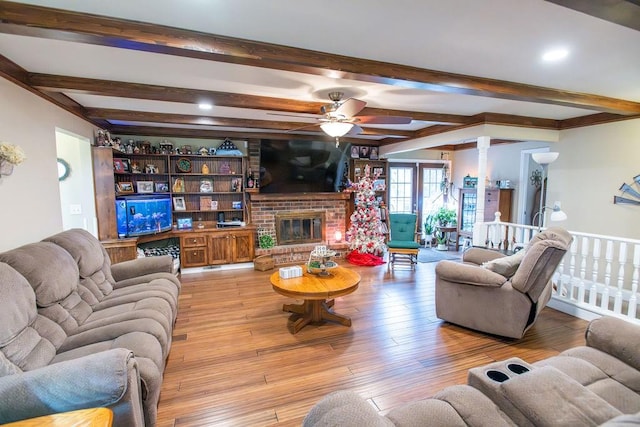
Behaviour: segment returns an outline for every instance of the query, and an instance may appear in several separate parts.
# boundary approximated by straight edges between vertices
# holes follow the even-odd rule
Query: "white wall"
[[[0,141],[18,145],[26,152],[27,160],[15,168],[13,175],[0,178],[0,251],[9,249],[41,239],[62,230],[60,196],[57,176],[56,149],[56,128],[60,128],[92,140],[94,129],[91,124],[65,111],[12,83],[0,77]]]
[[[569,217],[566,222],[568,230],[640,239],[640,206],[613,204],[613,197],[620,194],[619,187],[626,182],[640,192],[640,185],[633,184],[633,177],[640,174],[640,119],[630,120],[570,130],[562,131],[560,143],[551,148],[560,152],[558,160],[549,166],[549,189],[547,201],[561,200],[563,209]]]
[[[640,185],[633,184],[633,177],[640,174],[640,118],[612,123],[561,131],[558,143],[530,142],[490,146],[488,153],[488,173],[492,180],[509,179],[515,188],[513,212],[517,212],[520,165],[520,154],[521,150],[550,146],[550,150],[560,152],[559,158],[549,166],[547,206],[556,201],[561,201],[563,210],[568,216],[568,220],[562,223],[563,227],[573,231],[640,239],[640,206],[613,204],[613,197],[620,194],[619,187],[626,182],[640,192]],[[454,196],[466,175],[477,176],[478,150],[453,151],[452,178],[455,187]]]

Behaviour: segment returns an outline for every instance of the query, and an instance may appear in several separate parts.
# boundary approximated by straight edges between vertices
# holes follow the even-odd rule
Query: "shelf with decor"
[[[106,241],[126,237],[120,233],[116,211],[121,212],[122,208],[116,201],[125,199],[162,198],[166,201],[172,224],[153,232],[160,239],[172,235],[180,236],[181,244],[189,244],[188,235],[198,232],[210,232],[205,241],[206,246],[219,245],[223,240],[213,240],[212,236],[228,238],[229,246],[224,259],[229,262],[243,262],[253,257],[253,238],[256,228],[249,226],[237,227],[241,224],[246,224],[249,220],[245,194],[245,178],[248,160],[240,155],[180,154],[155,152],[157,147],[147,147],[147,154],[125,152],[107,147],[94,146],[92,149],[99,239]],[[211,263],[214,250],[212,246],[203,260],[186,258],[183,262],[183,267],[192,267],[202,262],[206,265]],[[152,234],[143,236],[147,240],[154,238]]]
[[[388,204],[388,195],[387,191],[388,181],[388,161],[384,159],[351,158],[349,165],[349,180],[356,183],[360,177],[364,176],[365,169],[368,165],[370,169],[370,176],[377,201],[381,210],[380,213],[382,222],[386,226],[387,215],[386,208]],[[350,218],[354,208],[353,203],[351,203],[350,210],[347,214]]]

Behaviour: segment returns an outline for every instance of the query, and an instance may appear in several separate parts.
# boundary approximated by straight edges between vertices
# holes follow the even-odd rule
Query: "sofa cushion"
[[[52,242],[64,249],[70,254],[77,264],[82,284],[92,291],[99,301],[101,298],[99,294],[106,295],[110,293],[113,289],[112,284],[115,282],[110,272],[110,260],[99,240],[85,230],[79,229],[71,229],[46,238],[42,241]]]
[[[57,349],[67,336],[58,325],[38,314],[37,312],[34,292],[27,280],[14,269],[5,263],[0,263],[0,326],[0,351],[2,355],[0,366],[0,375],[8,375],[17,370],[30,370],[45,366],[54,358]]]
[[[514,254],[494,259],[486,262],[481,265],[486,268],[507,278],[509,278],[514,275],[518,268],[525,254],[525,250],[520,250]]]
[[[621,412],[562,372],[550,366],[546,366],[532,370],[500,384],[500,390],[506,399],[524,416],[527,421],[536,426],[576,425],[597,425],[622,414]],[[520,415],[507,413],[512,419],[518,420]]]
[[[2,347],[12,340],[30,324],[35,320],[37,313],[34,291],[25,278],[9,265],[4,263],[0,262],[0,326],[0,347]]]
[[[409,403],[390,411],[386,416],[397,426],[440,426],[444,427],[455,426],[494,427],[515,425],[491,400],[475,388],[465,385],[454,385],[446,388],[435,394],[432,398]]]
[[[55,304],[64,299],[77,289],[78,281],[78,268],[75,262],[68,252],[53,243],[40,242],[26,245],[4,253],[0,254],[0,261],[10,265],[26,278],[35,292],[38,307],[46,307]]]

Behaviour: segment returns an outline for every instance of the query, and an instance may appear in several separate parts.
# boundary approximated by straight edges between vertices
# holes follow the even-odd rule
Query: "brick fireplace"
[[[313,236],[311,241],[307,243],[296,243],[289,240],[282,245],[278,240],[275,247],[270,249],[256,249],[256,255],[272,255],[277,265],[307,262],[310,253],[316,245],[323,244],[342,252],[348,247],[344,242],[335,243],[335,232],[340,231],[344,237],[348,224],[348,217],[350,213],[351,193],[306,193],[284,194],[260,194],[250,193],[251,203],[251,223],[260,229],[276,230],[276,220],[281,219],[287,220],[297,217],[295,224],[302,225],[306,219],[306,225],[312,228],[317,218],[324,216],[324,222],[323,229],[316,228],[310,232]],[[295,225],[291,221],[288,225]],[[321,234],[318,239],[318,230]]]

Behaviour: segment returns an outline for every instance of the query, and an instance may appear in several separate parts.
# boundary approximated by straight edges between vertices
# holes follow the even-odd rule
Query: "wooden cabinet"
[[[187,154],[162,154],[161,147],[154,147],[142,142],[136,153],[126,153],[107,147],[92,147],[98,228],[99,237],[115,261],[135,257],[136,245],[134,240],[118,239],[115,203],[118,196],[134,196],[138,194],[165,195],[172,198],[173,204],[172,220],[175,230],[156,234],[158,239],[163,239],[171,235],[180,236],[182,267],[192,267],[250,261],[254,255],[255,230],[244,228],[216,228],[229,222],[246,223],[250,220],[246,203],[246,184],[247,158],[242,156],[226,156]],[[190,219],[193,230],[176,230],[177,221]],[[156,239],[156,235],[143,237]],[[253,188],[248,191],[257,191]]]
[[[206,266],[208,263],[208,248],[207,235],[191,233],[181,238],[181,263],[183,267],[195,267]]]
[[[182,266],[186,268],[195,267],[200,267],[208,265],[219,265],[232,263],[249,262],[253,260],[255,253],[255,230],[243,228],[230,228],[228,229],[202,230],[187,232],[181,232],[181,239]]]
[[[112,264],[119,263],[125,261],[132,260],[137,258],[137,238],[128,238],[124,239],[109,239],[100,241],[108,254]]]
[[[496,211],[501,212],[501,222],[511,222],[512,202],[513,189],[492,189],[485,189],[485,197],[484,204],[485,208],[483,222],[489,222],[494,221]],[[473,226],[476,220],[477,193],[476,189],[460,189],[458,203],[458,238],[463,237],[471,238],[473,235]]]

